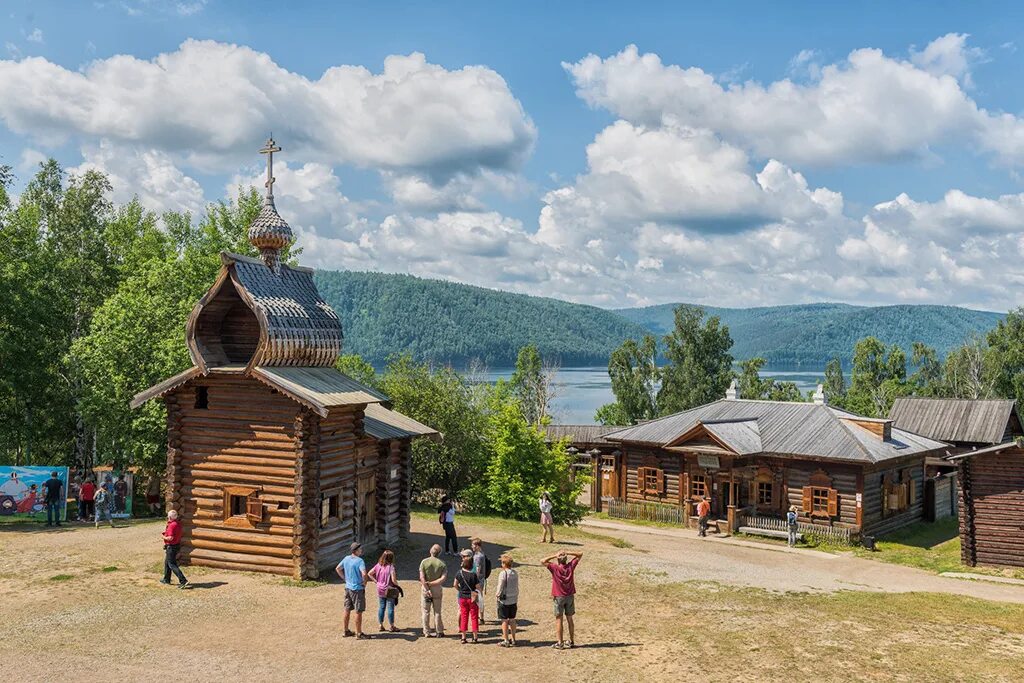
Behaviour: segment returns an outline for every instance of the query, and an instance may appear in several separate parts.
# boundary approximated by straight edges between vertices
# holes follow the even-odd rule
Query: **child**
[[[459,627],[462,645],[467,643],[466,635],[467,627],[472,626],[472,643],[478,643],[479,619],[479,609],[477,601],[479,584],[479,578],[474,569],[474,564],[472,556],[463,557],[461,568],[454,579],[453,586],[458,591],[459,615]]]
[[[517,571],[512,568],[512,559],[510,555],[504,553],[500,558],[502,570],[499,576],[497,591],[497,611],[498,617],[501,621],[502,631],[501,647],[514,647],[516,643],[516,619],[519,588]]]

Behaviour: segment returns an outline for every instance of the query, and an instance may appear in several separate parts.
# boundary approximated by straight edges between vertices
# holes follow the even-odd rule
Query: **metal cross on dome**
[[[267,199],[273,202],[273,196],[272,187],[276,179],[273,177],[273,153],[281,151],[281,147],[277,146],[271,135],[268,139],[264,147],[259,152],[267,155],[267,180],[264,185],[267,189]]]

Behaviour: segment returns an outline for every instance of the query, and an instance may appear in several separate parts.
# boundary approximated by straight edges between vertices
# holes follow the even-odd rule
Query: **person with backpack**
[[[472,631],[472,643],[478,643],[479,619],[479,605],[478,600],[479,578],[474,569],[474,563],[473,556],[463,556],[461,567],[454,580],[453,587],[457,590],[459,609],[459,628],[462,645],[467,643],[466,633],[470,627]]]
[[[107,483],[104,483],[96,489],[94,500],[95,508],[95,529],[99,527],[100,520],[105,517],[112,528],[115,527],[112,514],[112,494]]]
[[[397,581],[395,566],[395,555],[392,550],[388,549],[382,553],[377,563],[367,574],[367,578],[376,583],[379,602],[378,617],[380,631],[398,632],[395,623],[395,610],[399,598],[403,592]],[[390,626],[387,630],[384,622],[386,612]]]
[[[516,643],[516,632],[517,624],[516,620],[519,589],[518,573],[512,567],[512,557],[506,553],[500,557],[502,569],[499,575],[497,590],[497,611],[498,617],[501,622],[502,634],[501,647],[514,647]]]
[[[445,554],[451,556],[459,556],[458,539],[454,523],[456,511],[454,504],[448,496],[443,496],[441,503],[442,503],[438,510],[439,515],[438,520],[444,530],[445,536]]]
[[[796,544],[798,528],[797,507],[792,505],[786,515],[788,534],[788,547],[794,547]]]
[[[482,546],[482,542],[480,538],[474,536],[471,541],[473,568],[477,575],[479,580],[479,589],[477,593],[477,597],[479,616],[479,622],[485,625],[484,610],[484,598],[486,594],[487,580],[489,577],[492,569],[490,560],[483,551]]]

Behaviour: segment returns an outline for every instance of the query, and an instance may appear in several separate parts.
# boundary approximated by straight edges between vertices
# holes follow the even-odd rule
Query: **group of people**
[[[385,550],[371,569],[367,570],[361,543],[352,543],[349,554],[336,566],[336,572],[345,582],[343,621],[344,636],[362,639],[369,637],[363,630],[363,614],[366,609],[366,583],[375,582],[378,599],[378,619],[380,632],[396,632],[395,609],[404,592],[398,581],[393,550]],[[481,539],[473,537],[470,549],[459,552],[456,544],[455,551],[460,560],[450,585],[456,591],[459,610],[460,643],[479,643],[479,625],[485,623],[484,606],[492,571],[491,562],[484,551]],[[575,611],[575,570],[583,554],[561,551],[541,561],[552,575],[552,597],[557,637],[554,649],[570,649],[575,647],[574,619]],[[445,637],[442,609],[444,587],[449,579],[448,565],[440,557],[443,547],[435,543],[420,564],[418,573],[423,637]],[[495,593],[497,618],[501,625],[502,636],[501,647],[515,647],[517,643],[517,618],[519,594],[519,576],[512,557],[506,553],[501,556]],[[564,639],[563,620],[568,624],[568,639]]]
[[[78,509],[80,521],[93,521],[97,529],[101,521],[105,519],[114,528],[115,496],[115,482],[108,480],[98,485],[90,478],[79,486],[79,504]]]

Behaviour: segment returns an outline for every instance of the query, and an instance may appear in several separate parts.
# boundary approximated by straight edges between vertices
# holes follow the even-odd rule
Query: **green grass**
[[[63,582],[68,581],[74,578],[73,575],[65,574],[59,574],[51,577],[50,578],[51,581],[59,582]]]
[[[120,569],[116,566],[106,566],[101,569],[102,572],[107,573],[117,571]]]
[[[296,588],[315,588],[329,585],[329,582],[325,580],[297,580],[287,577],[280,580],[280,583],[285,586]]]

